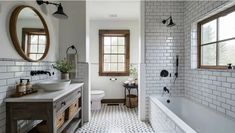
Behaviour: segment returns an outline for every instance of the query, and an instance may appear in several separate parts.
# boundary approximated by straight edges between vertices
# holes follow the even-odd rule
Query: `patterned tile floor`
[[[90,122],[84,124],[82,128],[81,128],[75,133],[154,133],[154,132],[149,123],[141,122],[143,121],[138,120],[137,113],[137,109],[130,109],[125,106],[121,105],[117,106],[108,106],[104,104],[103,104],[101,110],[97,111],[92,111],[91,115],[91,119]]]

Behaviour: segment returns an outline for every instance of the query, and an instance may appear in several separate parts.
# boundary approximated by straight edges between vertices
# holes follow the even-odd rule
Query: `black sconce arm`
[[[40,0],[37,0],[37,3],[40,5],[44,4],[44,3],[48,5],[49,4],[55,5],[58,6],[62,4],[60,2],[60,4],[52,2]]]

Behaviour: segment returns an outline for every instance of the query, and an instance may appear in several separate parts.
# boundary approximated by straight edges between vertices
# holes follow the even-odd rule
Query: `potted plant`
[[[129,79],[128,79],[130,83],[132,83],[136,84],[136,82],[138,75],[137,68],[132,65],[130,65],[130,70],[129,68],[130,74],[130,75]]]
[[[64,79],[69,80],[69,71],[72,70],[72,64],[65,59],[60,60],[56,61],[56,63],[52,65],[53,67],[54,68],[61,72],[61,79]]]

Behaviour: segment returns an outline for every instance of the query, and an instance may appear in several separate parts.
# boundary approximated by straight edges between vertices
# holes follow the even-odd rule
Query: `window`
[[[99,75],[102,76],[128,76],[129,74],[129,45],[130,39],[129,41],[130,35],[129,30],[99,30]]]
[[[198,23],[198,67],[201,68],[214,68],[223,69],[227,68],[227,64],[231,63],[235,66],[235,6],[230,8],[212,16]]]
[[[34,60],[39,60],[43,55],[45,51],[46,47],[46,34],[44,30],[45,29],[29,28],[23,28],[22,31],[22,48],[24,52],[25,52],[27,56]]]
[[[199,52],[198,61],[198,67],[201,68],[218,68],[222,69],[226,68],[227,64],[231,63],[235,66],[235,6],[228,9],[210,17],[198,23],[198,54]]]

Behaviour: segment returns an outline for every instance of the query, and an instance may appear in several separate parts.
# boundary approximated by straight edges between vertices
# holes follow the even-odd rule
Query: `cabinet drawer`
[[[57,116],[56,119],[56,128],[59,129],[63,124],[65,120],[65,112],[63,112]]]
[[[80,89],[77,90],[61,98],[54,103],[54,108],[56,112],[58,112],[63,111],[71,105],[74,101],[74,99],[76,99],[81,96],[81,92]]]
[[[74,101],[71,105],[70,105],[66,111],[66,114],[65,119],[72,119],[72,118],[78,110],[79,108],[79,104],[78,106],[79,100],[77,99],[75,100]]]

